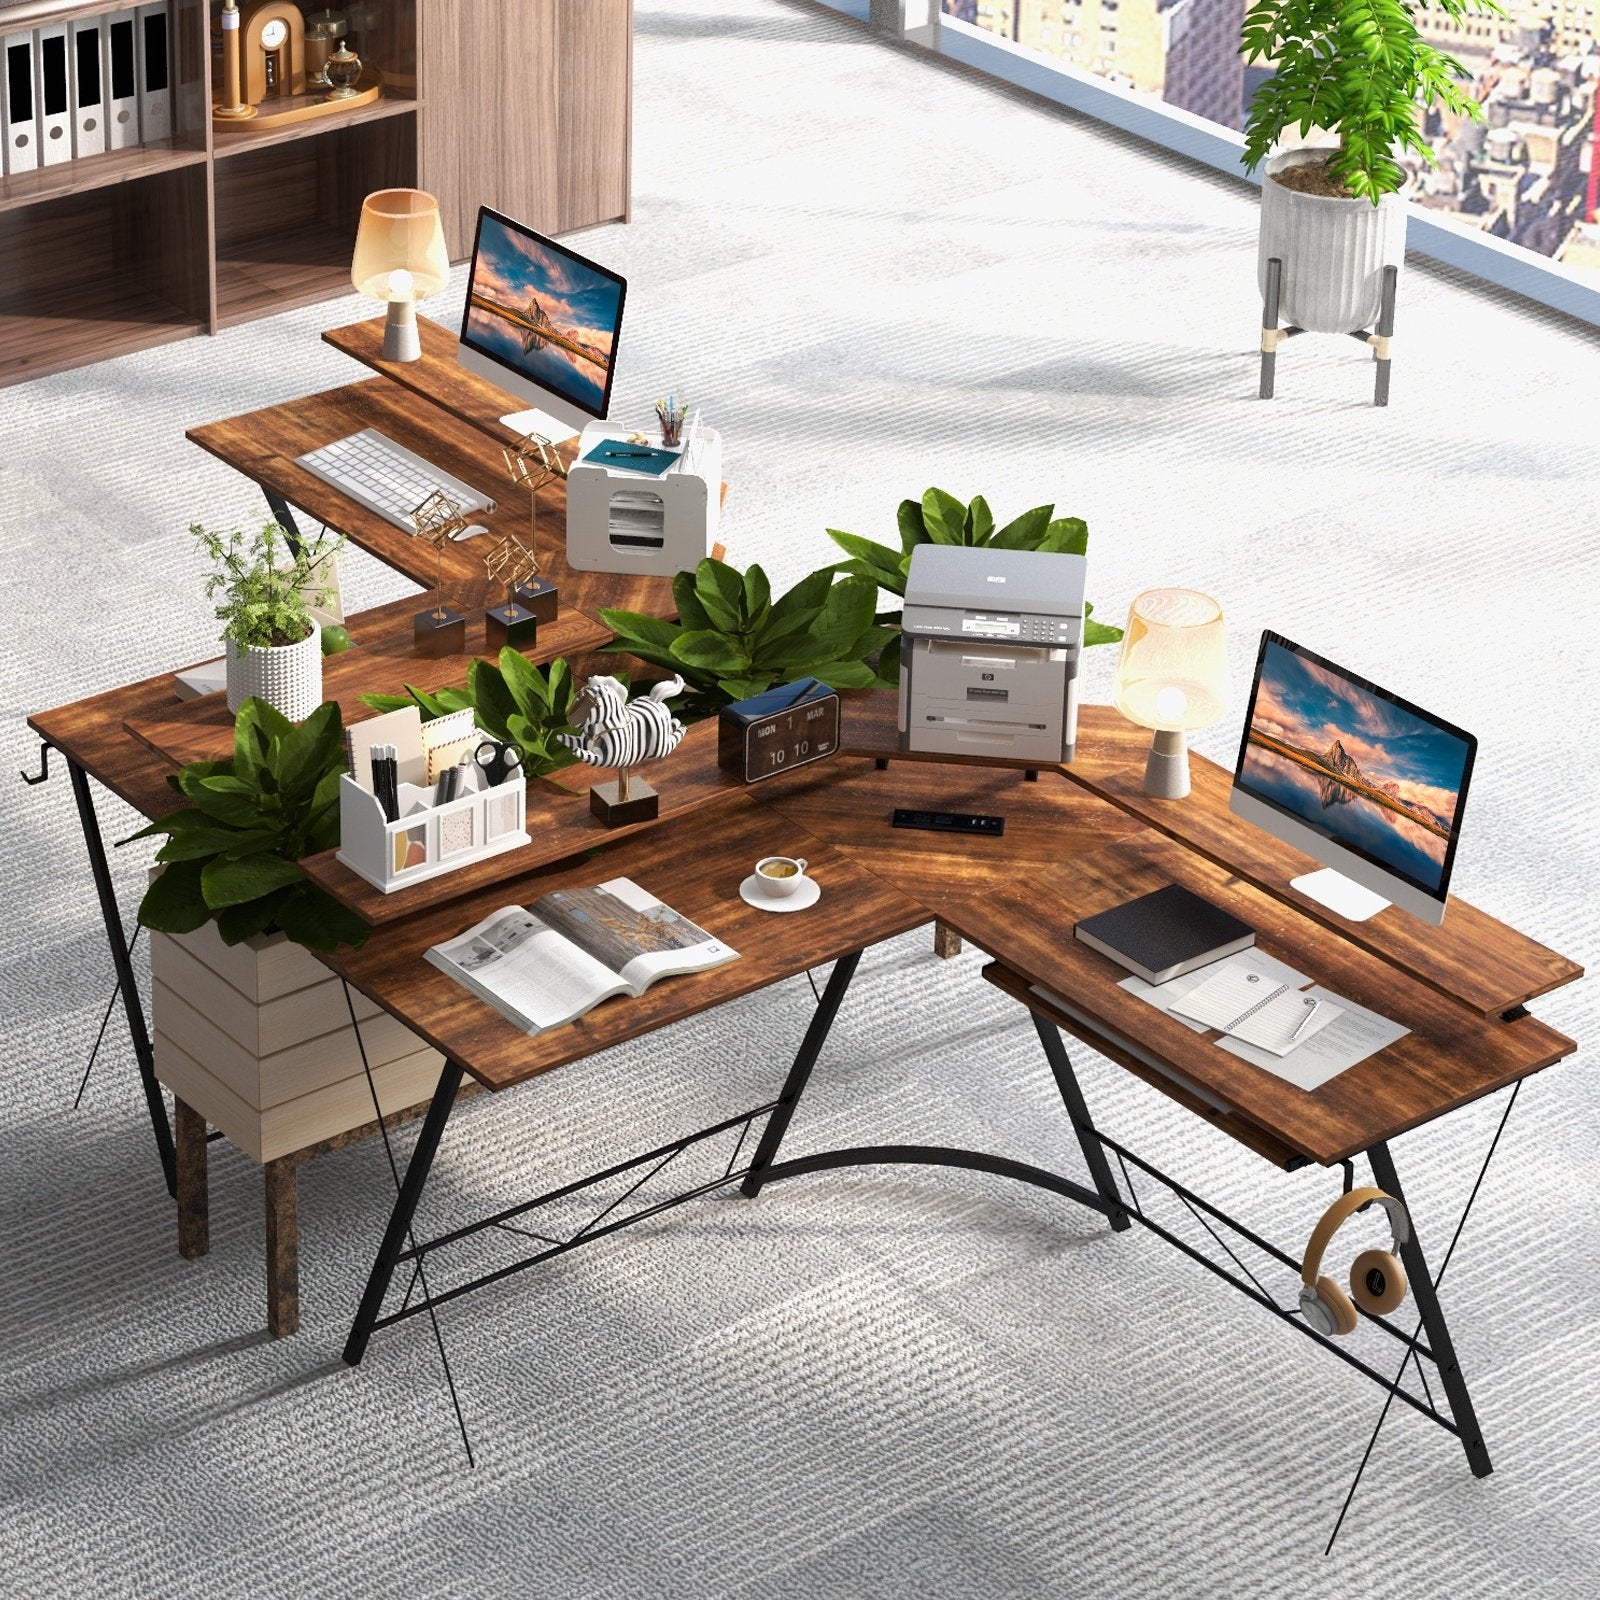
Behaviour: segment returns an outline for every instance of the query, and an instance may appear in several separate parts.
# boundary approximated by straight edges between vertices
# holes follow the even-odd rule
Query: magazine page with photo
[[[578,1018],[607,997],[642,994],[659,977],[705,970],[737,958],[737,953],[626,878],[583,889],[551,892],[528,907],[504,907],[457,937],[427,950],[426,958],[528,1033],[538,1033]]]

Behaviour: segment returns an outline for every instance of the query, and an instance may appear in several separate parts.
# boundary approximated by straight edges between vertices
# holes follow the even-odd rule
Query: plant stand
[[[1293,325],[1280,328],[1278,323],[1283,261],[1275,256],[1268,261],[1266,290],[1264,296],[1260,350],[1259,399],[1269,399],[1274,397],[1276,353],[1282,342],[1307,330]],[[1398,270],[1391,265],[1384,268],[1379,317],[1375,330],[1353,330],[1347,335],[1372,346],[1376,367],[1373,405],[1384,407],[1388,405],[1391,361],[1390,348],[1393,331]]]

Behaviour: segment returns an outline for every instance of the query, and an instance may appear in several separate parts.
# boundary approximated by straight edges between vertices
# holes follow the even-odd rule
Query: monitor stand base
[[[1312,900],[1350,921],[1365,921],[1387,908],[1392,903],[1333,869],[1323,869],[1291,879],[1291,886]]]
[[[579,430],[549,414],[535,408],[508,414],[498,418],[501,424],[522,436],[538,435],[551,444],[563,443],[577,437]]]

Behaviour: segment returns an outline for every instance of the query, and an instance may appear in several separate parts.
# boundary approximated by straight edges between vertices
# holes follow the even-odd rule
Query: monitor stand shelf
[[[522,436],[500,422],[510,409],[508,393],[488,380],[471,373],[457,362],[458,335],[430,318],[418,315],[416,321],[422,353],[418,360],[405,362],[387,360],[382,357],[384,319],[380,317],[324,332],[324,342],[477,429],[501,446],[517,443]]]
[[[1081,706],[1075,761],[1066,764],[1028,763],[1007,759],[1003,764],[1059,773],[1152,829],[1176,841],[1482,1017],[1504,1016],[1533,998],[1571,981],[1578,970],[1565,958],[1452,895],[1443,926],[1429,927],[1394,906],[1365,921],[1349,921],[1294,887],[1291,880],[1318,869],[1319,863],[1230,812],[1231,772],[1191,751],[1192,794],[1183,799],[1160,799],[1144,794],[1142,780],[1150,735],[1108,706]],[[900,750],[895,690],[844,692],[841,711],[841,755],[918,762],[928,757]]]
[[[382,317],[326,331],[321,337],[329,345],[471,426],[502,447],[517,443],[524,437],[503,423],[511,397],[495,384],[468,371],[457,362],[458,334],[419,314],[416,319],[422,354],[418,360],[407,362],[386,361],[382,355],[384,321]],[[576,453],[576,436],[561,447],[569,466]],[[709,552],[714,559],[726,559],[725,545],[716,543]],[[725,480],[720,483],[721,505],[726,507],[729,486]]]

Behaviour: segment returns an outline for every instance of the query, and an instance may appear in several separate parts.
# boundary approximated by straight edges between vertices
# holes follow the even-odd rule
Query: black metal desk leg
[[[796,1108],[863,953],[859,950],[837,959],[781,1092],[776,1108],[771,1114],[741,1187],[741,1192],[747,1197],[757,1197],[763,1184],[765,1171],[772,1165],[784,1134]]]
[[[130,947],[126,941],[88,775],[82,766],[69,758],[68,769],[106,933],[168,1194],[176,1197],[176,1168],[174,1139],[163,1094],[154,1072],[153,1051],[131,960]]]
[[[463,1077],[462,1067],[447,1058],[407,1169],[341,1358],[352,1367],[361,1362],[384,1301],[400,1250],[404,1243]]]
[[[291,555],[298,558],[304,551],[304,540],[288,502],[281,494],[263,486],[263,492],[276,522],[284,530]]]
[[[1131,1220],[1123,1206],[1106,1158],[1057,1027],[1039,1013],[1030,1011],[1031,1016],[1098,1193],[1108,1206],[1107,1216],[1114,1231],[1125,1231],[1131,1226]]]
[[[1425,1259],[1419,1244],[1416,1218],[1407,1205],[1411,1223],[1409,1239],[1399,1248],[1411,1291],[1426,1332],[1428,1345],[1436,1358],[1439,1373],[1472,1473],[1479,1478],[1488,1476],[1493,1469]],[[1382,1190],[1405,1203],[1391,1154],[1386,1143],[1378,1143],[1367,1152],[1374,1178]]]

